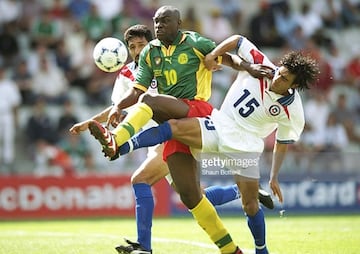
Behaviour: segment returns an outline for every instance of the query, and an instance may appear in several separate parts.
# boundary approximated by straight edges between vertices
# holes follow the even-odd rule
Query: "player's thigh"
[[[166,95],[160,95],[144,94],[140,100],[150,106],[153,112],[153,119],[158,122],[163,122],[170,119],[176,118],[182,118],[186,117],[189,110],[189,106],[182,100],[172,96]]]
[[[169,173],[168,167],[165,161],[162,160],[163,145],[157,145],[159,146],[149,148],[148,152],[147,157],[143,162],[132,175],[131,181],[133,184],[138,183],[146,183],[150,185],[154,184],[164,177]]]
[[[171,127],[172,134],[172,138],[180,142],[193,148],[201,149],[202,143],[201,129],[200,126],[199,122],[197,118],[184,118],[180,119],[171,119],[168,121]]]

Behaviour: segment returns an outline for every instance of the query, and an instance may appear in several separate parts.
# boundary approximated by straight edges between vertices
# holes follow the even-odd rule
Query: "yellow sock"
[[[209,236],[212,241],[217,245],[222,253],[232,253],[236,251],[236,246],[232,240],[230,235],[225,228],[218,215],[213,205],[209,201],[206,197],[203,197],[197,206],[190,211],[199,224],[206,232]]]
[[[121,124],[120,124],[112,131],[115,135],[115,139],[117,146],[119,146],[123,144],[136,133],[151,119],[153,115],[153,111],[152,110],[147,104],[143,103],[140,103],[136,105],[136,106],[126,117]]]

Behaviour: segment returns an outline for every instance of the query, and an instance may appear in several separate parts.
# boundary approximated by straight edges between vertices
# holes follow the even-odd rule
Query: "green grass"
[[[113,247],[122,242],[123,237],[127,237],[132,240],[136,240],[135,220],[131,218],[114,219],[72,220],[38,221],[0,221],[0,254],[7,254],[91,254],[117,254]],[[304,216],[270,217],[266,218],[267,226],[267,244],[271,253],[282,254],[310,253],[323,254],[360,254],[360,216],[325,216]],[[153,244],[154,254],[177,253],[186,254],[219,253],[209,239],[192,218],[172,218],[168,219],[158,218],[153,221]],[[224,217],[223,221],[237,244],[248,253],[253,253],[253,241],[244,216],[240,215],[239,217]]]

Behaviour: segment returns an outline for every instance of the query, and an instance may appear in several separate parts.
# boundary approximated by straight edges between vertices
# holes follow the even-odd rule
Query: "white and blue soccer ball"
[[[112,37],[107,37],[100,40],[95,46],[93,51],[93,55],[94,61],[97,67],[106,72],[115,72],[122,68],[125,64],[127,60],[128,56],[128,51],[126,45],[120,40],[116,38]]]

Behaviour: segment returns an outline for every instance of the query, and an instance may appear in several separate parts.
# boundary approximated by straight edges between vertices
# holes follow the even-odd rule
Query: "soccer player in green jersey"
[[[154,18],[154,28],[157,39],[150,42],[142,51],[139,62],[139,68],[134,86],[125,97],[116,105],[112,109],[109,114],[107,125],[118,126],[111,132],[96,121],[89,122],[90,133],[103,145],[103,151],[108,158],[115,159],[118,155],[118,147],[124,143],[152,118],[160,123],[172,118],[197,117],[209,115],[213,107],[206,101],[210,98],[212,73],[206,69],[203,62],[204,56],[215,48],[214,42],[194,32],[181,32],[179,29],[181,22],[179,10],[171,6],[162,6],[156,12]],[[165,143],[163,158],[167,162],[173,179],[182,201],[190,210],[194,217],[218,247],[222,253],[241,253],[240,249],[235,245],[219,218],[214,208],[201,191],[199,177],[196,162],[192,156],[188,147],[181,143],[171,139]],[[118,120],[122,110],[138,102],[136,108],[128,114],[126,118],[119,124]],[[160,95],[153,95],[145,92],[151,85],[153,78],[155,78]],[[218,58],[229,65],[234,65],[229,54]]]

